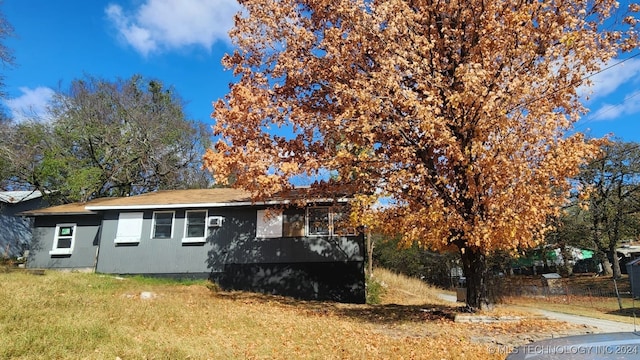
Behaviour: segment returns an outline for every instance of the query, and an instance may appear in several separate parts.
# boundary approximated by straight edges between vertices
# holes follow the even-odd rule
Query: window
[[[153,222],[154,222],[153,229],[153,233],[152,238],[157,239],[168,239],[172,237],[172,235],[174,212],[154,212],[153,217],[154,215]]]
[[[277,238],[282,237],[283,223],[283,214],[282,210],[257,210],[257,219],[256,238]]]
[[[50,251],[50,255],[71,255],[72,253],[75,242],[76,224],[58,224],[56,226],[54,240],[52,250]]]
[[[301,237],[305,236],[305,210],[300,208],[292,208],[284,211],[283,216],[283,237]]]
[[[332,230],[335,235],[344,236],[353,236],[357,235],[357,231],[355,227],[351,226],[347,214],[339,212],[334,212],[332,215]]]
[[[328,207],[312,207],[307,210],[307,222],[308,235],[315,236],[330,235],[330,213]]]
[[[350,224],[346,213],[334,212],[335,207],[326,207],[290,208],[283,210],[273,209],[257,210],[256,235],[257,238],[268,238],[318,236],[352,236],[357,235],[357,230]]]
[[[307,209],[307,235],[312,236],[353,236],[357,234],[357,230],[349,224],[348,218],[346,214],[339,212],[334,212],[328,207],[311,207]]]
[[[143,219],[143,212],[125,212],[119,214],[116,236],[114,242],[118,244],[128,244],[139,243],[141,238]]]
[[[207,211],[186,211],[185,220],[185,232],[184,237],[182,241],[184,243],[191,243],[204,242],[206,241],[207,217]]]

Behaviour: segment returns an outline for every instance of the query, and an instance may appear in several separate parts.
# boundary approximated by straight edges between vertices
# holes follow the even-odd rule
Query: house
[[[247,290],[292,296],[306,299],[331,300],[360,303],[364,302],[364,238],[353,228],[343,226],[341,210],[348,200],[321,199],[297,201],[304,194],[299,190],[287,198],[277,198],[263,202],[252,202],[249,193],[234,189],[209,189],[160,191],[131,197],[98,199],[82,204],[76,203],[29,211],[23,214],[34,218],[32,247],[26,267],[35,268],[88,270],[101,273],[198,278],[210,278],[226,289]]]
[[[512,272],[519,274],[525,274],[534,275],[541,273],[552,271],[556,271],[561,266],[570,265],[575,273],[582,273],[589,272],[594,269],[593,260],[595,252],[592,250],[569,246],[565,246],[563,251],[560,247],[553,247],[553,245],[545,245],[530,252],[525,256],[517,258],[512,264]]]
[[[622,273],[627,273],[627,269],[626,264],[640,257],[640,242],[628,240],[623,242],[622,246],[616,249],[616,256],[618,257],[619,261],[620,268]]]
[[[29,218],[19,217],[18,213],[29,210],[40,208],[46,206],[46,202],[43,200],[41,192],[37,191],[0,191],[0,258],[15,258],[23,255],[25,250],[28,248],[31,238],[31,222]]]
[[[626,263],[626,269],[629,276],[630,283],[631,287],[632,299],[636,299],[640,298],[640,257],[630,261]]]

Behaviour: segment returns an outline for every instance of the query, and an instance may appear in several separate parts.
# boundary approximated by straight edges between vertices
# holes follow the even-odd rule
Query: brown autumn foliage
[[[474,307],[487,304],[486,256],[497,250],[515,252],[542,242],[548,218],[556,214],[570,186],[565,179],[575,174],[578,166],[596,153],[598,143],[586,141],[580,133],[570,134],[573,125],[585,112],[576,89],[589,84],[589,76],[620,54],[637,46],[634,14],[638,6],[618,10],[615,0],[591,1],[497,1],[475,0],[441,1],[417,0],[265,0],[241,2],[246,11],[239,15],[231,35],[237,49],[222,61],[238,77],[227,96],[214,105],[215,133],[219,140],[205,155],[205,164],[221,183],[233,177],[235,186],[250,190],[258,199],[293,187],[291,179],[305,176],[316,180],[311,188],[328,193],[362,193],[353,212],[355,220],[390,233],[402,232],[406,243],[416,242],[437,250],[460,251],[468,282],[468,303]],[[394,199],[381,211],[372,205],[380,198]]]

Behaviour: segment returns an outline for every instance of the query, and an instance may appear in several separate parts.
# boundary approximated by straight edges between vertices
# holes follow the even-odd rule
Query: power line
[[[640,95],[640,91],[638,91],[633,94],[623,99],[620,103],[613,105],[601,108],[596,113],[591,114],[574,127],[578,130],[597,120],[598,118],[607,113],[621,107],[628,101]],[[598,73],[601,73],[621,64],[640,55],[640,53],[631,56],[612,65],[600,70]]]
[[[601,69],[587,76],[583,79],[571,83],[565,86],[554,89],[550,94],[554,94],[562,90],[572,87],[582,85],[585,81],[590,79],[595,76],[622,64],[636,57],[640,56],[640,52],[630,56],[611,65]],[[524,104],[518,105],[508,111],[509,112],[528,106],[547,97],[549,95],[548,93],[540,96],[529,101]]]
[[[623,101],[617,104],[601,108],[596,112],[591,115],[587,116],[589,117],[582,122],[581,122],[580,126],[584,126],[588,123],[595,121],[601,116],[613,110],[622,106],[625,102],[638,96],[640,96],[640,91],[638,91],[634,93],[634,94],[623,99]]]

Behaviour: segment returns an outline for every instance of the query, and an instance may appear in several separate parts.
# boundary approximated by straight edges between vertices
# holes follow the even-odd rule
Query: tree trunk
[[[474,310],[490,308],[492,304],[489,297],[489,285],[488,287],[489,273],[487,267],[487,260],[485,255],[477,249],[462,248],[460,251],[464,274],[466,278],[467,293],[466,298],[467,306]]]
[[[610,237],[609,248],[608,254],[612,261],[611,268],[612,266],[612,274],[615,280],[621,278],[621,272],[620,265],[616,250],[619,236],[616,228]]]
[[[550,272],[550,268],[548,264],[547,253],[547,249],[543,247],[541,250],[541,256],[543,263],[543,272],[546,273]]]
[[[613,275],[613,269],[611,263],[608,258],[607,254],[605,252],[601,258],[601,263],[603,267],[603,271],[604,275],[611,276]]]
[[[608,276],[613,274],[613,270],[610,262],[607,255],[609,246],[608,244],[604,245],[603,237],[599,230],[599,225],[601,222],[594,220],[593,241],[596,246],[596,259],[602,266],[602,272]]]
[[[612,265],[613,269],[613,276],[616,280],[617,279],[621,278],[622,275],[620,267],[620,262],[617,255],[615,248],[612,252],[612,257],[613,261]]]
[[[366,229],[364,234],[365,238],[367,255],[367,262],[368,276],[372,276],[373,274],[373,255],[374,245],[372,237],[370,231]]]
[[[616,250],[618,243],[620,239],[620,229],[622,218],[622,211],[621,206],[617,206],[617,210],[611,227],[609,233],[609,248],[608,254],[612,261],[612,265],[613,275],[614,279],[618,279],[621,277],[621,273],[619,261]],[[621,191],[622,185],[619,185],[618,196],[619,198],[622,197]]]
[[[571,263],[573,259],[571,255],[571,252],[567,248],[565,243],[561,243],[561,247],[560,248],[561,254],[563,261],[561,266],[561,270],[560,272],[563,277],[567,277],[572,275],[573,273],[573,267]]]

